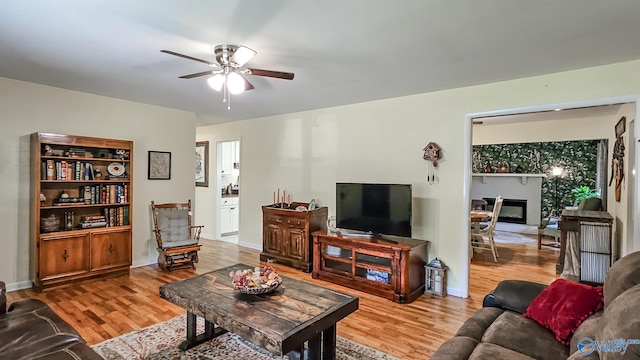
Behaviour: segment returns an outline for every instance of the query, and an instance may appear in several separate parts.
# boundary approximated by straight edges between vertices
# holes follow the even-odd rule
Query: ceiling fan
[[[210,87],[217,91],[224,90],[223,102],[227,104],[228,109],[230,109],[230,94],[238,94],[255,88],[247,79],[245,75],[261,76],[289,80],[294,79],[294,73],[250,68],[244,68],[242,67],[258,53],[248,47],[225,44],[215,46],[214,51],[216,62],[200,59],[168,50],[161,50],[161,52],[183,58],[203,63],[215,69],[206,71],[180,76],[181,79],[190,79],[202,76],[213,75],[207,80]]]

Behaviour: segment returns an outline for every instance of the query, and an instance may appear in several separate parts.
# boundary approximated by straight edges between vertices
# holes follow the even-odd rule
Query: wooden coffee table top
[[[282,355],[299,348],[302,343],[321,331],[334,325],[340,320],[358,309],[359,303],[358,298],[305,282],[282,276],[284,282],[271,294],[253,295],[243,294],[233,289],[232,280],[228,273],[236,270],[253,269],[250,265],[237,264],[217,270],[191,278],[160,286],[160,296],[165,299],[184,308],[191,313],[204,318],[229,331],[273,353]]]

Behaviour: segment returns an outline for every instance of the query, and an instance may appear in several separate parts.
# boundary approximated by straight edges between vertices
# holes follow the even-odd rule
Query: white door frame
[[[222,205],[222,196],[221,192],[222,174],[221,153],[222,143],[227,142],[238,141],[239,149],[239,155],[240,161],[242,156],[241,138],[232,138],[228,139],[215,139],[215,146],[216,152],[215,181],[214,202],[215,206],[214,211],[215,217],[214,222],[215,228],[214,233],[215,239],[222,239],[221,232],[221,216],[220,209]],[[240,238],[240,227],[239,228],[237,239],[234,243],[238,243]],[[239,219],[238,221],[240,226],[241,221],[240,211],[238,214]],[[239,173],[241,174],[242,162],[241,160]],[[240,201],[242,193],[241,195],[241,191],[238,195]],[[238,182],[240,186],[241,176]],[[243,187],[239,186],[240,190]]]
[[[463,275],[460,288],[462,290],[461,297],[465,298],[469,296],[470,261],[468,247],[471,226],[469,217],[470,207],[470,196],[472,177],[471,161],[472,157],[472,123],[474,118],[494,116],[515,115],[527,113],[551,111],[558,109],[566,109],[630,103],[635,103],[635,120],[639,119],[640,113],[640,95],[631,95],[616,97],[563,103],[551,104],[473,113],[466,114],[463,131],[463,146],[465,150],[463,162],[465,168],[463,183],[463,203],[461,216],[464,220],[463,235],[460,241],[461,249],[465,249],[463,253]],[[627,219],[636,219],[640,214],[640,201],[632,195],[637,194],[640,187],[640,177],[636,173],[640,166],[640,146],[635,146],[635,159],[625,175],[628,179],[627,185],[634,187],[628,191],[628,203],[632,203],[633,213],[627,213]],[[627,237],[628,242],[633,239],[634,244],[626,249],[640,250],[640,222],[633,221],[633,229],[628,231],[632,237]],[[628,139],[637,145],[640,128],[640,121],[634,121],[634,139]]]

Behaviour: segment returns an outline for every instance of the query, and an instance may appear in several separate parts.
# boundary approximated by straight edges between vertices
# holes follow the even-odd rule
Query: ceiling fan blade
[[[246,78],[246,77],[241,75],[241,76],[244,81],[245,91],[252,90],[255,88]]]
[[[207,71],[191,74],[181,76],[178,78],[185,79],[191,79],[197,77],[214,74],[217,71],[215,70],[210,70],[208,71]]]
[[[238,67],[240,67],[247,63],[250,60],[258,53],[254,50],[244,46],[239,46],[234,52],[230,59],[231,62],[236,63]]]
[[[197,58],[167,50],[161,50],[161,52],[179,57],[199,62],[204,63],[208,65],[216,68],[220,68],[219,64],[209,61]]]
[[[294,73],[276,71],[257,69],[247,69],[247,74],[250,75],[262,76],[283,79],[288,80],[292,80],[294,77]]]

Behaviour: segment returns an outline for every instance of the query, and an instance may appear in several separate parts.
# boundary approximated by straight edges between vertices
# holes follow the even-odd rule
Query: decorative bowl
[[[272,267],[266,266],[262,268],[257,267],[253,269],[238,270],[229,274],[233,279],[232,281],[234,289],[244,294],[249,294],[254,295],[270,293],[279,287],[282,283],[282,279],[275,271]]]

